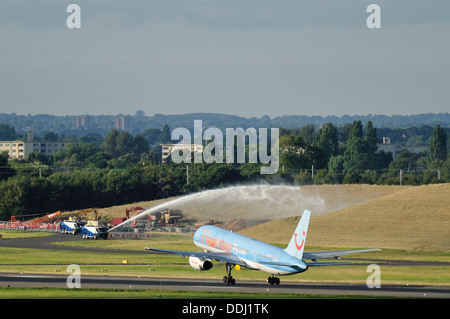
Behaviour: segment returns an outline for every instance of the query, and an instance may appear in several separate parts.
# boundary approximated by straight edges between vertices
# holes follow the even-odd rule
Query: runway
[[[202,279],[168,278],[117,276],[103,276],[81,275],[81,288],[133,289],[149,289],[161,291],[168,290],[208,291],[225,292],[241,292],[270,294],[275,293],[307,294],[365,296],[403,297],[422,298],[450,298],[450,286],[388,285],[383,285],[379,288],[370,289],[364,284],[291,282],[287,278],[283,279],[280,286],[272,286],[264,282],[240,280],[235,286],[225,286],[220,277],[216,280]],[[50,287],[67,288],[67,280],[71,273],[43,274],[0,273],[0,287]],[[57,236],[25,239],[7,239],[0,240],[0,247],[13,247],[47,249],[102,251],[135,253],[140,254],[147,251],[130,251],[57,245],[50,243],[55,242],[81,240],[80,236],[62,235]],[[413,265],[417,263],[421,266],[427,262],[403,261],[398,261],[399,265]],[[393,261],[378,261],[393,265],[397,263]]]
[[[260,281],[246,281],[242,280],[234,286],[226,286],[219,280],[173,278],[130,277],[126,276],[103,276],[81,275],[80,280],[81,288],[128,289],[151,289],[163,294],[165,290],[175,290],[198,291],[261,293],[269,296],[274,293],[317,294],[374,296],[421,298],[450,298],[450,287],[432,286],[419,286],[383,285],[379,288],[369,289],[366,285],[338,283],[304,283],[283,281],[280,286],[272,286]],[[0,287],[44,287],[67,288],[67,282],[72,283],[70,273],[64,274],[31,274],[9,273],[0,273]]]

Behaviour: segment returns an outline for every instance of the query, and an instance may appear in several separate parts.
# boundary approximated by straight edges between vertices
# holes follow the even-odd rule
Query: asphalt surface
[[[176,278],[160,278],[117,276],[99,276],[81,275],[80,280],[81,288],[139,289],[172,290],[235,292],[249,292],[269,294],[274,293],[321,294],[345,295],[381,296],[394,297],[435,298],[450,298],[450,286],[388,285],[381,285],[381,288],[374,288],[370,289],[365,285],[338,283],[305,283],[289,282],[284,276],[279,286],[272,286],[260,281],[245,281],[241,280],[234,286],[225,286],[220,277],[216,280]],[[149,254],[145,251],[104,249],[57,245],[50,243],[66,241],[82,240],[81,236],[65,235],[58,234],[58,236],[21,239],[0,239],[0,247],[13,247],[22,248],[74,250],[78,251],[121,252],[143,254]],[[69,273],[51,274],[40,274],[0,273],[0,287],[52,287],[67,288]],[[376,264],[403,265],[409,265],[450,266],[450,263],[434,262],[402,261],[376,260]]]
[[[28,238],[6,239],[0,240],[0,247],[28,248],[39,249],[63,250],[76,251],[106,252],[122,252],[126,253],[147,254],[149,253],[144,250],[141,251],[137,250],[122,250],[110,249],[96,248],[82,247],[72,246],[58,245],[54,243],[69,241],[81,241],[85,240],[80,235],[62,234],[56,234],[55,236]],[[105,240],[103,239],[97,239],[100,240]]]
[[[257,281],[240,281],[234,286],[226,286],[219,280],[204,280],[180,278],[159,278],[116,276],[101,276],[81,275],[80,280],[81,288],[133,289],[149,289],[156,290],[155,295],[164,294],[164,290],[175,290],[198,291],[263,293],[268,295],[275,293],[318,294],[374,296],[425,298],[450,298],[450,287],[430,286],[417,286],[383,285],[379,288],[370,289],[365,285],[354,284],[312,283],[297,283],[284,281],[278,286],[273,286]],[[0,287],[45,287],[66,288],[73,283],[69,273],[63,274],[31,274],[9,273],[0,273]]]

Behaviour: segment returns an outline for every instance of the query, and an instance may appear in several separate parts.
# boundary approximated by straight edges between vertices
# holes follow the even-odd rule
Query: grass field
[[[402,250],[441,251],[450,251],[450,184],[431,185],[408,187],[396,187],[389,193],[368,201],[318,216],[312,216],[308,233],[307,244],[312,246],[329,247],[366,247],[389,248]],[[299,220],[299,216],[274,221],[259,225],[243,230],[243,234],[260,240],[279,243],[288,242]],[[353,196],[359,196],[355,192]]]
[[[129,289],[125,290],[121,289],[82,289],[42,288],[10,288],[0,289],[0,299],[122,299],[154,299],[158,300],[163,299],[222,299],[232,299],[241,301],[245,299],[318,299],[358,299],[358,296],[335,295],[322,295],[298,293],[275,293],[273,292],[264,294],[258,293],[252,293],[230,292],[226,293],[214,292],[179,291],[165,290],[139,290]],[[383,299],[383,297],[373,297],[363,296],[364,299]]]
[[[179,278],[183,277],[217,279],[224,277],[225,269],[221,263],[214,262],[215,266],[209,271],[199,272],[190,267],[187,260],[176,255],[164,254],[145,254],[109,253],[11,248],[0,248],[0,271],[31,273],[65,273],[68,265],[73,263],[78,264],[83,274],[165,277]],[[450,262],[450,253],[439,251],[406,251],[387,249],[381,251],[351,255],[364,260],[355,260],[356,265],[348,266],[324,267],[315,267],[302,274],[286,277],[282,280],[306,282],[339,282],[364,283],[368,275],[366,266],[379,260],[400,260],[439,261]],[[385,265],[380,261],[383,283],[450,285],[450,273],[446,267],[391,266]],[[64,242],[65,245],[81,245],[87,247],[101,247],[105,248],[142,250],[147,247],[187,250],[197,250],[189,236],[183,235],[171,235],[148,239],[128,240],[109,240]],[[239,271],[234,271],[233,276],[238,280],[260,280],[264,282],[267,277],[265,273],[243,269]],[[342,247],[307,247],[308,252],[327,249],[338,250]],[[128,264],[124,265],[122,260],[127,260]]]

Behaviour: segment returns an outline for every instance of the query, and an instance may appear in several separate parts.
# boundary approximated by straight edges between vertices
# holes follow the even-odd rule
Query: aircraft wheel
[[[272,285],[279,285],[280,283],[280,279],[276,277],[268,277],[267,280],[268,283]]]
[[[225,276],[224,275],[223,280],[226,285],[230,285],[234,286],[235,284],[235,279],[231,276]]]

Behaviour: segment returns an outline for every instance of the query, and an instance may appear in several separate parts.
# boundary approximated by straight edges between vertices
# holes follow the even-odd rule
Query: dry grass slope
[[[363,203],[358,204],[335,211],[331,213],[318,216],[312,216],[308,232],[307,245],[312,246],[335,247],[370,247],[415,250],[439,250],[450,251],[450,184],[439,184],[413,187],[398,187],[391,193]],[[299,217],[291,217],[255,226],[242,231],[243,234],[265,241],[287,244],[298,222]]]

